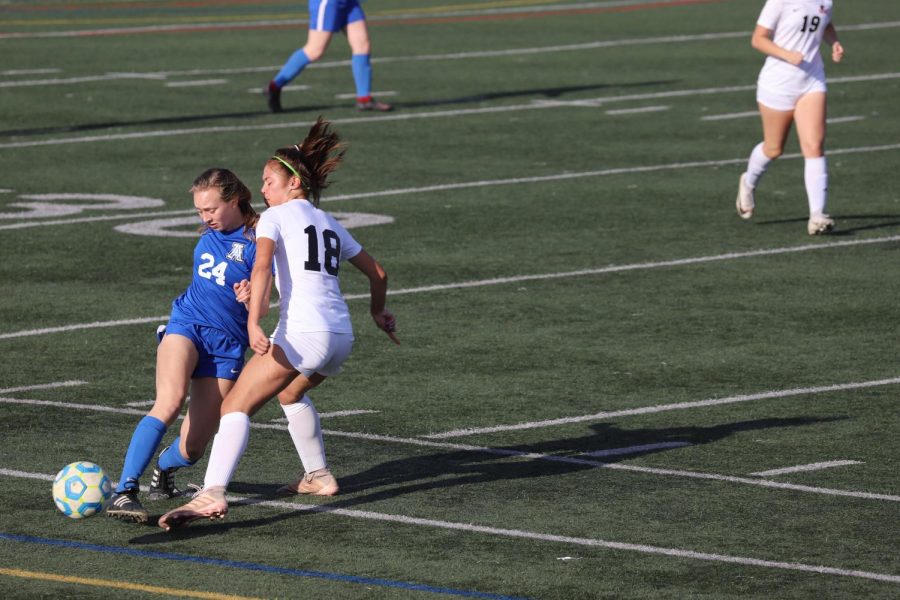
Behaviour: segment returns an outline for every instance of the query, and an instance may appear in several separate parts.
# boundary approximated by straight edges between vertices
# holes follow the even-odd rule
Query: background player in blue
[[[277,75],[264,90],[270,110],[274,112],[281,112],[281,89],[289,82],[298,76],[309,63],[319,60],[327,48],[334,33],[344,30],[352,51],[351,62],[357,97],[356,107],[360,110],[390,111],[393,107],[389,104],[377,101],[372,98],[371,89],[370,41],[364,13],[358,0],[308,0],[309,14],[309,27],[306,45],[292,54]]]
[[[249,280],[256,254],[255,227],[259,217],[251,205],[251,192],[230,170],[215,168],[206,171],[196,178],[191,188],[195,207],[203,223],[201,236],[194,250],[192,282],[186,291],[173,301],[170,319],[157,349],[156,398],[152,408],[136,427],[126,454],[122,475],[107,510],[108,516],[126,521],[144,523],[150,516],[138,499],[138,480],[153,458],[166,430],[179,416],[190,387],[191,401],[178,438],[160,456],[151,481],[150,495],[153,500],[181,495],[174,484],[174,470],[191,465],[201,457],[218,426],[220,406],[225,395],[233,386],[244,364],[244,355],[248,345],[246,303],[250,296]]]

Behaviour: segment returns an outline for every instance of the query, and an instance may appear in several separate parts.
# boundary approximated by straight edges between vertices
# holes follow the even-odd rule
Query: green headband
[[[276,160],[280,162],[295,176],[300,180],[302,185],[303,179],[295,169],[294,167],[290,165],[287,161],[278,156],[272,156],[272,159]]]

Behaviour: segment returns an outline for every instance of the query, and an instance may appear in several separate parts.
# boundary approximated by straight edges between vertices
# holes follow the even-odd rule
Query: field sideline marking
[[[72,549],[147,558],[175,561],[185,563],[196,563],[201,565],[307,578],[321,579],[336,582],[398,589],[488,600],[525,600],[518,598],[504,595],[468,590],[455,589],[408,582],[371,577],[365,577],[320,571],[290,568],[247,562],[168,552],[102,545],[89,543],[0,532],[0,540],[60,547]],[[237,598],[232,596],[222,596],[217,594],[201,596],[197,592],[186,594],[191,597],[214,598]]]
[[[530,184],[584,178],[696,168],[718,167],[746,163],[747,157],[738,158],[617,168],[560,174],[440,184],[410,188],[400,188],[367,192],[337,195],[322,198],[321,202],[332,202],[369,199],[378,197],[421,194],[431,192],[508,185]],[[0,230],[13,230],[44,226],[151,218],[194,214],[194,210],[180,209],[164,211],[137,213],[129,213],[76,218],[43,220],[28,220],[0,225]],[[900,143],[887,145],[829,149],[828,156],[900,150]],[[793,153],[780,156],[780,161],[803,158],[801,153]]]
[[[828,461],[775,469],[751,473],[751,475],[758,476],[769,476],[811,471],[850,465],[863,464],[861,461],[851,460],[837,460],[833,461]]]
[[[487,433],[492,433],[539,428],[561,425],[604,420],[626,416],[631,416],[705,407],[768,399],[859,389],[900,384],[900,377],[886,379],[813,387],[771,391],[696,401],[656,405],[584,415],[498,426],[465,428],[422,436],[427,439],[443,439]]]
[[[771,480],[674,469],[649,467],[620,463],[609,463],[586,459],[527,452],[523,451],[430,440],[422,438],[405,438],[384,435],[323,429],[322,433],[330,436],[396,444],[401,444],[455,451],[466,451],[490,454],[498,456],[555,462],[595,468],[604,468],[644,474],[667,476],[745,484],[754,486],[860,499],[900,502],[900,496],[851,490],[843,490],[787,483]],[[146,411],[106,406],[12,398],[0,398],[0,404],[42,406],[110,413],[144,415]],[[286,425],[269,422],[251,422],[251,428],[287,431]],[[0,468],[0,475],[9,474],[8,470]]]
[[[398,296],[456,289],[465,289],[530,281],[537,281],[599,275],[631,271],[675,267],[747,258],[754,258],[801,252],[858,246],[892,242],[900,240],[900,235],[885,237],[809,244],[798,246],[754,250],[655,262],[624,264],[598,268],[572,271],[514,276],[397,289],[388,291],[388,296]],[[102,321],[12,332],[0,334],[0,340],[26,337],[79,330],[141,324],[168,321],[169,315],[156,316],[110,321]],[[369,294],[345,294],[347,301],[369,299]]]
[[[0,149],[8,149],[77,143],[104,142],[203,134],[249,132],[304,128],[313,125],[310,120],[296,122],[270,123],[251,125],[226,125],[180,129],[159,130],[92,136],[86,136],[1,143]],[[499,105],[466,109],[390,113],[373,117],[352,117],[333,119],[332,123],[336,125],[383,123],[412,120],[501,113],[560,108],[558,103],[531,102],[526,104]],[[686,97],[750,91],[757,87],[753,84],[706,88],[699,88],[640,94],[632,94],[580,99],[579,102],[606,103],[663,98]],[[832,85],[873,81],[880,81],[900,78],[899,72],[830,78],[828,83]]]
[[[617,456],[642,453],[655,450],[668,449],[673,449],[691,446],[691,442],[664,442],[631,446],[627,447],[613,448],[584,453],[584,455],[596,458],[600,458],[608,456]]]
[[[459,531],[504,537],[525,539],[648,554],[679,558],[812,573],[837,576],[862,578],[891,583],[900,583],[900,575],[806,564],[794,562],[786,562],[681,549],[612,541],[594,538],[583,538],[477,525],[470,523],[463,523],[349,509],[335,508],[324,505],[307,505],[281,501],[263,501],[232,496],[227,496],[228,501],[233,504],[257,505],[294,511],[331,514],[353,518]],[[13,536],[0,533],[0,539],[8,539]],[[129,550],[130,554],[141,551]]]
[[[183,589],[170,588],[112,580],[59,575],[51,573],[28,571],[16,569],[0,568],[0,575],[19,578],[75,584],[94,587],[102,587],[143,592],[171,596],[198,598],[213,600],[262,600],[249,597],[221,594],[209,592],[201,592]]]

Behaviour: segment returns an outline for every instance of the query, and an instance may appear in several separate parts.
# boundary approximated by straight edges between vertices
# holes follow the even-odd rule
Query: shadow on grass
[[[266,109],[264,99],[260,95],[260,110],[240,112],[197,115],[184,115],[137,120],[107,121],[77,125],[15,129],[0,131],[0,136],[33,136],[98,131],[118,128],[169,125],[187,125],[227,119],[241,119],[256,118],[271,113]],[[608,89],[643,87],[677,83],[678,79],[629,83],[618,83],[538,88],[500,92],[494,92],[450,98],[437,99],[395,104],[397,108],[417,108],[478,103],[513,98],[537,96],[552,99],[557,99],[570,93]],[[294,107],[287,106],[281,114],[285,115],[307,113],[320,113],[342,108],[352,108],[353,104],[344,103],[336,105],[302,105]]]
[[[671,451],[673,448],[659,448],[602,458],[594,458],[585,454],[602,450],[674,442],[698,445],[713,443],[740,432],[802,426],[839,420],[845,417],[814,418],[810,417],[762,419],[729,423],[707,427],[692,426],[657,429],[621,429],[609,423],[591,425],[592,433],[581,437],[486,449],[442,452],[385,462],[359,473],[339,478],[342,495],[322,505],[323,510],[352,508],[420,492],[500,481],[550,477],[590,469],[644,455]],[[179,540],[268,525],[287,519],[301,516],[309,511],[289,511],[274,516],[233,522],[226,521],[209,527],[189,527],[167,533],[162,531],[130,539],[131,544],[145,544]],[[231,509],[240,511],[242,504],[253,504],[273,498],[280,484],[263,485],[232,482],[229,493],[256,494]],[[157,516],[150,522],[156,524]]]
[[[859,232],[900,227],[900,215],[894,214],[850,215],[832,215],[836,222],[836,228],[826,236],[849,236]],[[808,221],[808,217],[771,220],[761,220],[755,223],[760,226],[765,226],[797,223],[804,224]],[[846,226],[847,221],[878,221],[874,223]]]

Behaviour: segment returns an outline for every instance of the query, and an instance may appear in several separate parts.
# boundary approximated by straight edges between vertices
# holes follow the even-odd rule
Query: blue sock
[[[159,459],[159,465],[161,469],[166,470],[191,466],[196,462],[191,461],[182,455],[179,448],[180,444],[180,436],[178,436],[169,447],[162,452]]]
[[[356,87],[356,93],[358,98],[368,98],[371,93],[371,81],[372,73],[369,54],[353,54],[351,62],[353,75]]]
[[[293,53],[273,80],[278,87],[282,87],[299,75],[302,70],[311,62],[302,48]]]
[[[137,490],[139,479],[151,461],[162,438],[167,428],[163,422],[156,418],[148,415],[142,418],[135,429],[126,454],[121,478],[115,492],[119,493],[129,490]]]

